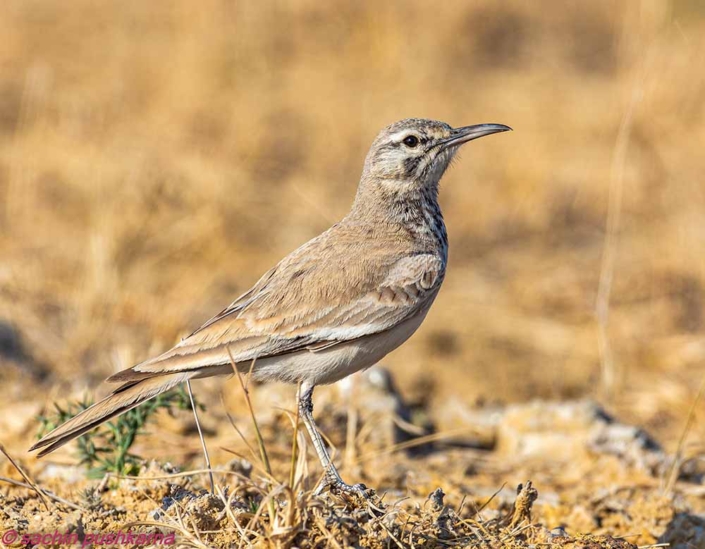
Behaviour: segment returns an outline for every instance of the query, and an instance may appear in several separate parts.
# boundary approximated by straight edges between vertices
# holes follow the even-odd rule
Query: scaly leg
[[[334,465],[326,448],[323,440],[318,430],[313,417],[313,407],[312,396],[314,387],[303,384],[300,390],[299,401],[298,403],[301,416],[308,431],[314,447],[325,472],[325,477],[316,489],[314,493],[317,495],[323,492],[328,486],[335,491],[339,491],[358,495],[368,498],[367,490],[364,484],[348,485],[343,481]]]

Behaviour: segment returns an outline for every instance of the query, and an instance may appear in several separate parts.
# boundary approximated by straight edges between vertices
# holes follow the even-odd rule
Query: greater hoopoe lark
[[[374,364],[408,339],[419,327],[437,295],[445,275],[448,253],[447,233],[437,199],[440,180],[460,146],[468,141],[512,129],[502,124],[485,124],[454,128],[443,122],[421,119],[406,119],[388,126],[376,137],[366,158],[356,196],[350,212],[337,224],[288,255],[234,302],[169,351],[111,376],[107,381],[119,384],[112,393],[43,437],[30,450],[42,449],[38,456],[46,455],[104,422],[188,380],[233,373],[233,364],[242,372],[251,371],[254,379],[300,383],[299,410],[326,474],[318,492],[328,486],[335,490],[365,494],[365,485],[346,485],[332,462],[313,419],[312,393],[316,385],[331,383]]]

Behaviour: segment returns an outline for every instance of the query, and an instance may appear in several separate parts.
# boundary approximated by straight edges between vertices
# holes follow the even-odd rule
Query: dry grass
[[[381,126],[408,115],[438,118],[453,124],[500,121],[517,131],[471,144],[444,182],[441,198],[451,238],[451,263],[445,286],[419,335],[385,361],[413,412],[410,422],[423,433],[456,433],[469,427],[461,418],[475,404],[596,397],[622,420],[644,427],[681,463],[698,463],[705,429],[702,405],[692,405],[705,371],[705,272],[704,101],[705,10],[693,0],[544,3],[451,0],[438,5],[417,1],[319,3],[315,2],[118,2],[7,0],[0,5],[0,360],[7,413],[0,417],[3,444],[41,486],[53,482],[47,468],[24,455],[34,430],[33,415],[55,399],[93,392],[105,376],[163,349],[235,297],[275,261],[346,213],[367,147]],[[347,436],[347,474],[393,489],[407,486],[417,505],[439,485],[452,497],[534,479],[540,493],[560,493],[560,504],[539,503],[541,520],[575,529],[626,534],[634,521],[608,521],[592,503],[581,512],[580,498],[606,490],[617,494],[638,482],[649,488],[619,504],[631,508],[660,490],[661,476],[635,477],[587,459],[574,477],[539,462],[513,469],[504,458],[474,477],[463,468],[479,456],[435,443],[435,452],[412,458],[373,437],[368,419],[352,404],[346,414],[336,388],[317,394],[317,411],[327,413],[326,432],[341,449]],[[216,468],[233,456],[216,445],[244,452],[224,414],[227,408],[252,442],[237,382],[229,381],[220,407],[217,398],[223,384],[195,384],[196,394],[213,403],[203,419]],[[254,409],[285,430],[264,429],[274,476],[282,481],[291,474],[291,418],[273,408],[293,406],[293,388],[255,394]],[[140,454],[187,464],[200,457],[188,417],[162,420],[164,432],[153,432]],[[304,492],[301,513],[319,505]],[[631,516],[659,515],[645,504]],[[422,505],[408,521],[426,520]],[[638,543],[652,543],[658,535],[644,535]],[[676,482],[674,495],[689,492]],[[55,460],[71,463],[65,452]]]
[[[155,476],[153,470],[145,476],[122,480],[122,486],[111,490],[107,496],[88,488],[76,510],[58,504],[51,514],[45,513],[40,527],[45,531],[75,532],[79,525],[87,531],[138,531],[146,533],[175,534],[181,547],[291,547],[312,548],[335,547],[511,547],[516,548],[533,547],[538,543],[546,546],[606,548],[634,548],[628,541],[603,535],[579,535],[571,538],[560,527],[551,531],[531,522],[531,506],[536,493],[529,483],[526,487],[519,486],[516,503],[491,514],[493,518],[486,518],[473,503],[464,502],[458,510],[445,504],[442,489],[435,490],[421,503],[413,504],[402,501],[385,504],[380,501],[349,501],[328,497],[313,497],[310,492],[295,492],[285,486],[267,489],[246,479],[218,489],[216,494],[194,491],[176,475]],[[37,510],[32,499],[17,507],[19,515],[28,517]],[[272,503],[273,513],[267,514],[268,503]],[[0,519],[7,515],[0,511]]]

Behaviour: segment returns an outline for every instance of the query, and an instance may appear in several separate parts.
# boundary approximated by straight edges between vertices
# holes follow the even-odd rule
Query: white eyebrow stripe
[[[416,135],[416,133],[412,131],[414,130],[405,129],[407,130],[402,130],[391,135],[390,138],[395,141],[399,140],[400,142],[402,138],[412,134]]]

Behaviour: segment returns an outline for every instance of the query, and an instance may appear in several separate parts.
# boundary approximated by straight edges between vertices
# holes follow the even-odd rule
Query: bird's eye
[[[417,146],[419,142],[419,138],[414,135],[409,135],[403,139],[403,143],[407,146],[412,148]]]

